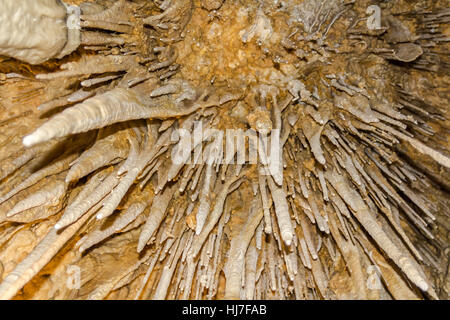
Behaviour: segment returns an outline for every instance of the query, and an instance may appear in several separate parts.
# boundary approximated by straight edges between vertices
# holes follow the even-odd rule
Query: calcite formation
[[[0,0],[0,247],[0,299],[448,299],[449,284],[448,273],[449,189],[449,68],[450,10],[446,1],[290,0],[120,0],[72,1],[44,0],[24,1]]]

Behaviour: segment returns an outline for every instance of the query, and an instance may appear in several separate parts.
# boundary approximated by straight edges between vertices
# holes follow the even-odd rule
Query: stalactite
[[[63,298],[112,299],[120,297],[139,299],[383,299],[435,299],[444,297],[447,235],[446,215],[448,186],[447,103],[445,88],[448,11],[427,0],[413,7],[400,1],[384,3],[379,29],[371,30],[364,3],[336,0],[273,3],[269,1],[234,3],[230,1],[114,1],[88,2],[76,6],[49,0],[15,2],[3,0],[5,22],[0,28],[0,72],[0,281],[0,298]],[[59,283],[68,262],[83,267],[82,291],[72,292]],[[376,293],[368,287],[374,275],[368,270],[373,267],[379,280]],[[58,287],[51,291],[35,283],[51,283]],[[121,265],[116,270],[112,258]],[[55,271],[48,276],[46,267]]]

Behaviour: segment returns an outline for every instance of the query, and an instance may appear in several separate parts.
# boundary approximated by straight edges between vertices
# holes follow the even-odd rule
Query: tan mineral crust
[[[16,29],[18,24],[6,11],[15,9],[14,0],[0,0],[5,12],[0,14],[0,29],[16,39],[0,38],[0,299],[269,299],[289,300],[338,299],[449,299],[450,124],[449,120],[450,48],[450,9],[447,1],[285,0],[123,0],[63,1],[81,9],[80,29],[65,26],[72,12],[57,1],[37,0],[21,13],[37,17],[26,27],[37,32],[51,28],[68,38],[55,39],[43,33],[37,47]],[[267,137],[272,148],[266,158],[274,153],[272,141],[278,141],[280,155],[273,166],[266,163],[258,143],[255,161],[239,162],[239,151],[250,154],[254,146],[248,138],[230,156],[226,137],[228,132]],[[186,150],[191,161],[176,163],[173,155]],[[182,131],[194,137],[188,147],[182,145]],[[200,124],[203,130],[200,140],[194,138]]]

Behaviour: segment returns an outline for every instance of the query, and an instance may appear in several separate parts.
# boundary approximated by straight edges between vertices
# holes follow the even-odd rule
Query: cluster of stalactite
[[[2,255],[0,298],[13,298],[63,250],[75,251],[72,263],[83,267],[83,259],[118,239],[132,241],[135,260],[114,269],[105,280],[82,297],[101,300],[126,288],[126,298],[167,299],[283,299],[390,298],[403,299],[438,298],[437,289],[424,267],[439,269],[447,239],[435,235],[438,227],[445,228],[435,216],[441,204],[429,195],[430,190],[446,189],[445,175],[430,177],[398,152],[398,146],[408,145],[416,154],[446,172],[450,166],[445,136],[435,128],[446,128],[446,106],[430,104],[396,73],[404,69],[435,74],[448,73],[448,9],[404,12],[385,16],[380,30],[368,30],[353,1],[305,1],[291,13],[296,16],[289,33],[284,34],[276,47],[302,66],[284,78],[252,84],[245,88],[235,88],[206,79],[199,85],[179,76],[184,63],[178,59],[176,44],[182,40],[196,6],[219,14],[224,1],[120,1],[106,8],[91,2],[81,5],[81,48],[55,72],[37,74],[35,80],[49,88],[61,85],[30,117],[48,117],[24,137],[22,146],[13,143],[18,116],[0,122],[2,137],[0,170],[1,246],[6,253],[20,230],[51,222],[35,247],[15,265],[6,267],[6,255]],[[275,129],[280,130],[281,154],[277,171],[268,165],[263,153],[258,153],[258,163],[235,164],[237,155],[224,152],[224,140],[214,139],[214,131],[225,127],[250,129],[259,134],[270,134]],[[243,34],[243,42],[265,39],[270,19],[268,0],[260,2],[254,25]],[[195,156],[194,162],[174,163],[171,157],[183,148],[179,128],[194,134],[200,123],[204,134],[183,153]],[[340,20],[352,21],[344,34],[349,45],[341,50],[333,33]],[[370,266],[375,266],[381,287],[371,291]],[[1,81],[19,81],[22,75],[6,72]],[[340,292],[341,280],[350,290]],[[416,25],[414,32],[403,20]]]

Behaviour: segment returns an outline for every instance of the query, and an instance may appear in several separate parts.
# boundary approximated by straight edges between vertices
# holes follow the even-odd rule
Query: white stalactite
[[[73,6],[68,6],[60,1],[54,0],[0,0],[0,54],[18,59],[33,64],[39,64],[53,58],[60,58],[74,51],[79,45],[81,40],[79,25],[79,18],[80,12],[78,8]]]

